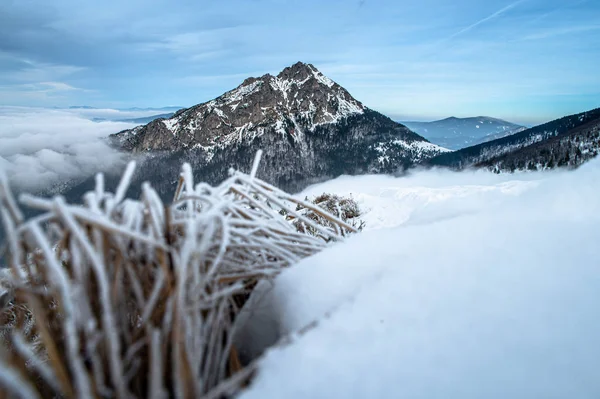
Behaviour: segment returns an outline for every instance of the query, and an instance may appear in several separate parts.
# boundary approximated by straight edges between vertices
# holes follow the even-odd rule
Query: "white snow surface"
[[[403,140],[393,140],[386,142],[381,142],[376,145],[375,149],[379,154],[379,162],[389,161],[388,149],[392,145],[399,146],[411,152],[415,162],[419,162],[442,153],[451,152],[451,150],[445,148],[426,141],[417,141],[407,142]]]
[[[162,121],[163,123],[166,127],[171,133],[175,134],[177,130],[179,122],[178,118],[173,118],[169,119],[166,119]]]
[[[328,182],[311,186],[302,192],[299,196],[312,198],[326,192],[354,198],[363,212],[361,219],[366,222],[365,230],[371,230],[398,226],[402,224],[418,224],[428,221],[433,221],[481,211],[515,197],[539,185],[542,175],[530,173],[496,175],[486,171],[466,172],[454,172],[446,170],[439,170],[434,173],[428,172],[416,172],[400,178],[384,175],[342,176]]]
[[[414,150],[421,154],[425,154],[425,155],[429,154],[433,152],[438,153],[452,152],[453,151],[448,149],[432,143],[424,141],[414,141],[409,143],[405,141],[401,140],[396,140],[392,142],[395,144],[401,145],[410,150]]]
[[[367,230],[287,269],[271,284],[261,284],[252,299],[250,323],[241,331],[241,342],[252,351],[283,334],[295,332],[317,320],[316,326],[301,334],[293,334],[292,343],[271,348],[259,364],[258,374],[242,398],[600,398],[600,320],[600,247],[597,242],[600,223],[600,160],[594,160],[575,171],[506,175],[478,172],[427,171],[400,178],[380,176],[342,177],[307,189],[301,196],[330,192],[353,196],[366,211]]]
[[[316,70],[311,67],[309,67],[311,70],[315,78],[321,83],[327,86],[327,87],[331,87],[336,83],[330,79],[319,71]]]

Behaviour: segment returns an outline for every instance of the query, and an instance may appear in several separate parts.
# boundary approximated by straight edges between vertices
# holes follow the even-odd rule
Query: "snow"
[[[279,118],[276,122],[275,127],[275,131],[283,136],[287,133],[284,127],[284,124],[282,120],[280,119]]]
[[[232,106],[231,104],[242,100],[248,96],[259,90],[263,82],[259,80],[253,82],[235,89],[228,92],[219,99],[225,104]]]
[[[391,145],[399,146],[410,152],[415,162],[418,162],[424,159],[446,152],[451,152],[451,150],[444,148],[426,141],[417,141],[407,142],[403,140],[394,140],[390,141],[377,143],[374,148],[380,155],[378,158],[379,162],[382,163],[389,160],[390,157],[387,153]]]
[[[179,123],[178,118],[172,118],[170,119],[166,119],[162,121],[163,123],[169,131],[175,135],[176,133],[177,128],[178,124]]]
[[[407,148],[416,150],[421,151],[425,151],[432,152],[430,151],[441,152],[452,152],[452,151],[443,147],[424,141],[414,141],[410,143],[401,140],[397,140],[393,143],[405,146]]]
[[[362,114],[364,111],[362,107],[357,102],[353,101],[349,101],[339,95],[338,100],[339,105],[337,118],[338,120],[354,114]]]
[[[594,160],[575,171],[501,175],[483,172],[420,171],[402,179],[382,176],[342,177],[307,189],[301,196],[311,196],[324,191],[353,196],[366,211],[367,230],[293,266],[278,277],[273,286],[262,284],[252,299],[250,311],[257,310],[249,325],[241,330],[241,342],[254,353],[283,334],[295,332],[317,321],[307,332],[293,334],[290,343],[272,348],[258,364],[258,373],[242,399],[270,397],[291,398],[374,398],[378,397],[435,398],[600,398],[600,380],[596,377],[600,364],[600,325],[598,313],[600,275],[597,239],[600,225],[600,199],[596,193],[600,178],[600,160]]]
[[[227,117],[224,113],[220,108],[215,108],[213,109],[216,114],[220,117],[224,119],[228,118]]]
[[[321,83],[330,88],[336,83],[318,71],[309,66],[315,78],[316,79]]]
[[[291,80],[282,79],[278,77],[274,77],[271,81],[270,83],[272,88],[275,90],[281,91],[286,101],[288,100],[288,92],[291,86],[294,82],[295,81]]]
[[[440,170],[435,174],[418,173],[400,178],[383,175],[343,176],[325,183],[308,187],[298,196],[311,198],[326,192],[331,192],[339,195],[353,198],[365,213],[362,218],[366,223],[365,230],[371,230],[397,226],[406,223],[415,224],[423,221],[474,212],[516,196],[539,185],[538,175],[527,174],[509,175],[497,175],[483,172],[460,173]]]

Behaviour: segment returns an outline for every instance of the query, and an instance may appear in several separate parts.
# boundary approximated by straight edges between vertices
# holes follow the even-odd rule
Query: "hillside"
[[[525,127],[517,124],[494,118],[482,116],[477,117],[463,118],[452,117],[440,120],[429,122],[401,122],[412,130],[428,139],[433,143],[449,149],[456,150],[484,142],[507,136],[516,133],[525,129]]]
[[[600,108],[564,117],[523,131],[509,136],[438,156],[426,161],[426,165],[443,166],[458,169],[476,166],[485,166],[497,171],[510,171],[518,169],[525,169],[561,166],[577,166],[599,152],[597,134],[600,123]]]

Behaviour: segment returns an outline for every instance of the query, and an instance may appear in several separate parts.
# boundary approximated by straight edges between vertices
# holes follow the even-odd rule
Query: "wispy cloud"
[[[164,51],[176,53],[195,51],[209,51],[217,49],[223,45],[223,37],[229,32],[236,29],[228,28],[220,28],[222,29],[195,31],[174,34],[164,37],[159,40],[146,43],[137,48],[141,51]]]
[[[81,88],[75,87],[69,84],[62,82],[40,82],[38,83],[31,83],[12,85],[0,86],[0,94],[4,91],[22,91],[29,92],[44,93],[48,94],[57,93],[77,91],[88,91]]]
[[[495,12],[480,20],[479,20],[472,24],[447,37],[444,41],[449,41],[470,31],[475,28],[501,16],[507,12],[513,9],[519,5],[528,0],[519,0],[510,4]]]
[[[49,81],[47,82],[30,83],[11,85],[0,85],[0,105],[7,105],[24,103],[33,104],[43,104],[49,102],[53,102],[57,105],[67,105],[73,102],[74,98],[72,96],[76,94],[87,93],[91,93],[95,91],[76,87],[66,83],[57,81]]]
[[[41,82],[37,84],[23,85],[28,86],[35,90],[49,92],[60,92],[79,91],[83,91],[84,89],[79,88],[63,82]]]
[[[14,82],[34,82],[57,81],[87,70],[85,67],[70,65],[66,65],[43,63],[36,62],[26,59],[20,58],[16,60],[25,65],[17,70],[5,72],[0,78],[0,81],[9,79]]]
[[[589,100],[600,83],[595,67],[600,62],[596,27],[600,18],[600,2],[592,0],[424,0],[418,3],[394,0],[367,1],[363,0],[339,1],[305,0],[300,9],[295,2],[279,0],[180,1],[175,8],[168,0],[153,0],[150,7],[145,0],[90,0],[84,3],[73,0],[59,0],[49,6],[46,0],[0,1],[0,103],[60,106],[74,104],[105,106],[159,106],[169,103],[190,105],[211,99],[236,86],[246,77],[274,73],[297,61],[311,62],[367,105],[386,112],[445,113],[481,113],[482,100],[501,95],[517,110],[531,110],[537,106],[523,96],[528,93],[550,95],[547,86],[560,87],[560,92],[588,94],[583,109],[597,105]],[[555,106],[557,117],[568,111]],[[554,96],[546,101],[560,103],[561,99]],[[527,83],[528,89],[513,89]]]
[[[534,33],[522,37],[519,39],[525,41],[530,40],[541,40],[566,35],[596,31],[600,30],[600,24],[595,25],[563,27],[559,28],[548,29],[544,29]]]

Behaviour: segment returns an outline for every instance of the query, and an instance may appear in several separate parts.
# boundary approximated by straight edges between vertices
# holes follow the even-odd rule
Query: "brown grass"
[[[49,200],[24,196],[20,202],[43,211],[40,216],[24,221],[4,179],[0,185],[1,212],[8,237],[7,254],[11,268],[3,283],[11,302],[0,312],[1,339],[0,350],[0,397],[65,398],[103,397],[148,397],[217,398],[232,395],[246,384],[253,371],[253,365],[243,367],[232,344],[235,318],[257,281],[272,277],[284,268],[324,248],[326,244],[356,230],[352,225],[311,203],[298,200],[251,176],[237,173],[216,188],[201,184],[194,186],[190,169],[185,164],[172,206],[164,206],[150,185],[144,185],[142,198],[136,201],[123,198],[134,168],[128,168],[115,194],[104,192],[102,175],[97,178],[96,190],[85,195],[85,205],[69,205],[59,198]],[[308,228],[312,234],[305,234],[279,214],[280,209]]]
[[[329,220],[328,215],[334,215],[344,222],[352,226],[356,231],[360,231],[364,228],[365,224],[360,218],[361,212],[357,203],[352,197],[344,197],[328,193],[324,193],[310,200],[307,197],[304,202],[317,206],[319,211],[315,211],[314,207],[307,208],[303,203],[296,206],[296,211],[300,212],[308,219],[321,226],[327,226],[334,230],[337,228],[335,223]],[[292,220],[298,232],[315,235],[319,236],[319,232],[308,225],[304,221],[288,215],[288,219]]]

